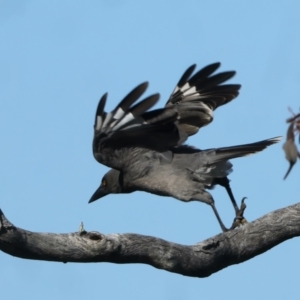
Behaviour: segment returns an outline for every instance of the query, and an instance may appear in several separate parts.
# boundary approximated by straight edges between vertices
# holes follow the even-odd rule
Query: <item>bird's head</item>
[[[93,202],[109,194],[114,193],[122,193],[122,176],[120,172],[116,170],[112,169],[106,173],[103,177],[100,185],[93,195],[89,201],[89,203]]]

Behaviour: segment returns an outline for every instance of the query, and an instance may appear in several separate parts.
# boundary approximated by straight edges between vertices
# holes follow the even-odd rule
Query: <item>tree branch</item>
[[[22,258],[40,260],[63,262],[100,262],[125,263],[141,263],[148,264],[159,269],[194,277],[206,277],[231,265],[243,262],[270,249],[282,242],[300,235],[300,203],[272,212],[260,218],[237,229],[223,233],[191,246],[177,244],[154,237],[132,234],[113,234],[105,235],[98,232],[87,232],[83,230],[73,233],[66,234],[36,233],[17,228],[7,220],[0,209],[0,249],[8,254]]]

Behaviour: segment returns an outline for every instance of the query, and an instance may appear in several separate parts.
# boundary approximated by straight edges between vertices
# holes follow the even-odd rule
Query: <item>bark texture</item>
[[[16,227],[8,221],[0,209],[0,249],[4,252],[17,257],[28,259],[63,262],[100,262],[123,263],[142,263],[171,272],[194,277],[206,277],[231,265],[241,263],[268,250],[282,242],[300,235],[300,203],[272,212],[260,218],[237,229],[215,236],[191,246],[182,245],[166,241],[159,238],[134,234],[111,234],[105,235],[98,232],[88,232],[83,229],[77,232],[67,234],[37,233],[24,230]]]

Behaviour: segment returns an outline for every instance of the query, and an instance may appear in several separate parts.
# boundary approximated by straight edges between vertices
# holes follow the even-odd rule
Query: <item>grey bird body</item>
[[[190,147],[183,144],[188,137],[198,132],[200,128],[210,123],[213,119],[213,111],[220,106],[229,102],[237,96],[240,85],[233,84],[219,85],[234,75],[234,71],[225,72],[214,75],[211,74],[221,65],[217,62],[202,69],[191,77],[196,65],[191,66],[182,76],[164,108],[152,111],[148,110],[158,101],[159,95],[157,94],[150,96],[136,104],[137,100],[147,88],[147,83],[141,84],[128,94],[111,113],[104,112],[107,93],[100,99],[96,113],[94,129],[93,152],[95,159],[99,162],[112,168],[103,178],[100,186],[88,202],[92,202],[110,193],[129,193],[135,191],[144,191],[163,196],[170,196],[182,201],[199,201],[209,204],[213,209],[223,231],[226,230],[215,207],[213,198],[206,190],[216,184],[222,184],[226,189],[238,215],[239,210],[230,188],[227,176],[231,171],[232,164],[227,160],[234,158],[241,157],[261,151],[270,145],[280,141],[275,138],[251,144],[217,149],[201,150]]]
[[[170,196],[185,202],[194,201],[204,202],[208,204],[213,204],[213,197],[204,189],[210,188],[213,184],[215,178],[225,178],[232,170],[232,165],[228,160],[234,158],[250,155],[263,150],[268,146],[278,142],[281,138],[274,138],[255,143],[218,149],[200,150],[186,146],[177,147],[172,149],[172,161],[167,161],[161,160],[158,153],[154,151],[140,151],[140,149],[132,149],[132,153],[138,152],[132,155],[138,155],[138,163],[124,165],[122,171],[111,169],[103,178],[102,183],[89,202],[92,202],[99,198],[111,193],[128,193],[136,191],[144,191],[162,196]],[[133,158],[131,156],[129,161]]]

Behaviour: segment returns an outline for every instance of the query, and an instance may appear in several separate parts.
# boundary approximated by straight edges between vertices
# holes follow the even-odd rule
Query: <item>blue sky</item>
[[[0,208],[15,225],[31,231],[63,233],[77,231],[82,220],[87,230],[96,230],[106,234],[130,232],[156,236],[174,242],[190,245],[219,233],[220,229],[210,207],[201,203],[186,203],[139,192],[129,195],[111,195],[91,204],[87,203],[107,169],[94,160],[91,149],[94,115],[98,100],[103,93],[109,92],[107,109],[112,109],[121,98],[138,84],[146,80],[150,82],[147,94],[159,92],[162,97],[157,107],[164,105],[182,72],[194,62],[199,68],[217,61],[222,63],[221,71],[236,70],[237,74],[230,82],[242,84],[240,97],[216,111],[214,122],[189,140],[189,144],[202,148],[220,147],[253,142],[285,134],[287,129],[285,119],[289,117],[288,105],[298,112],[300,88],[300,25],[298,1],[198,1],[42,1],[0,1],[0,100],[1,171]],[[245,263],[227,268],[205,279],[190,278],[142,265],[86,264],[68,264],[23,260],[0,252],[1,272],[1,298],[6,299],[30,298],[35,299],[189,299],[228,299],[240,295],[244,300],[269,298],[282,299],[287,294],[292,298],[298,296],[299,253],[300,239],[293,239]],[[254,156],[233,160],[234,170],[230,177],[236,198],[248,197],[246,214],[247,220],[253,220],[273,210],[299,202],[299,185],[300,167],[297,163],[286,181],[282,179],[289,165],[285,160],[281,142]],[[233,217],[233,210],[225,191],[218,186],[212,193],[225,223],[229,226]]]

